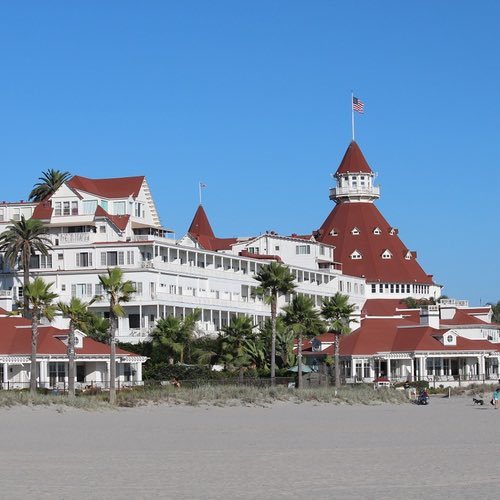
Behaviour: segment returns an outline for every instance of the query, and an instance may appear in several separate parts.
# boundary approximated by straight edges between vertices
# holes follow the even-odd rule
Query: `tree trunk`
[[[117,318],[113,310],[114,304],[113,302],[110,307],[110,322],[111,326],[110,337],[110,374],[109,401],[113,406],[116,402],[116,338],[117,322]]]
[[[335,373],[335,386],[337,389],[340,388],[340,335],[335,333],[334,351]]]
[[[70,329],[68,337],[68,390],[68,394],[69,398],[75,398],[75,335],[74,328],[73,324],[70,324]]]
[[[29,255],[30,257],[29,251],[23,250],[22,256],[23,274],[23,317],[28,319],[30,315],[29,310],[29,299],[26,293],[26,287],[29,283]]]
[[[39,320],[37,311],[33,311],[31,322],[32,324],[31,349],[30,381],[30,395],[33,396],[36,394],[37,386],[37,360],[36,362],[37,353],[38,324]]]
[[[298,389],[302,389],[303,385],[302,378],[302,333],[299,334],[298,345],[297,363],[298,371]]]
[[[276,375],[276,329],[277,297],[277,293],[273,297],[271,304],[271,312],[272,334],[271,357],[271,385],[275,387],[276,381],[275,379]]]

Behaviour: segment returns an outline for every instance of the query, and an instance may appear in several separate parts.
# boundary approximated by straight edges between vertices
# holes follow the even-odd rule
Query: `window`
[[[43,255],[34,255],[30,257],[30,268],[37,269],[43,269],[52,268],[52,256],[50,255],[47,256]]]
[[[108,210],[108,201],[106,200],[101,200],[101,202],[100,203],[102,208],[107,212]]]
[[[56,383],[65,381],[65,363],[59,362],[49,362],[48,364],[49,378],[49,382],[51,386],[55,386]]]
[[[97,208],[97,200],[85,200],[82,202],[83,206],[83,213],[87,215],[94,214]]]
[[[119,252],[113,251],[109,252],[101,252],[101,265],[110,267],[124,265],[124,252],[122,251]]]
[[[60,202],[55,202],[54,209],[54,216],[61,216],[62,214],[62,203]]]
[[[331,236],[337,236],[338,234],[337,230],[335,228],[331,230],[329,234]]]
[[[128,382],[132,380],[132,372],[131,365],[132,364],[128,363],[123,364],[124,381]]]
[[[103,285],[101,283],[97,283],[96,285],[95,283],[95,295],[100,297],[104,297],[104,293],[105,294]]]
[[[259,254],[259,248],[257,247],[248,247],[248,252],[251,254]]]
[[[378,227],[377,227],[373,230],[373,234],[378,235],[382,234],[381,233],[381,229]]]
[[[143,212],[142,208],[143,204],[138,202],[137,202],[135,206],[135,216],[137,217],[141,217],[143,216]]]
[[[392,258],[392,254],[387,248],[382,254],[382,259],[387,260]]]
[[[125,208],[126,206],[124,201],[118,201],[120,202],[115,202],[113,203],[114,213],[116,215],[123,215],[126,213]]]
[[[372,284],[371,287],[371,293],[376,293],[376,284]]]
[[[69,216],[70,214],[70,203],[69,201],[65,201],[64,203],[63,201],[63,215],[65,216]]]
[[[279,251],[280,249],[280,247],[279,246],[275,246],[275,251]]]
[[[362,256],[360,252],[356,250],[351,253],[350,258],[353,260],[358,260],[362,259]]]
[[[78,201],[72,201],[71,204],[71,215],[78,215]]]
[[[355,227],[351,230],[351,234],[354,235],[359,235],[360,233],[359,229],[356,227]]]
[[[64,255],[63,253],[59,253],[57,254],[58,260],[63,260],[64,256]]]
[[[138,314],[129,314],[128,319],[129,317],[129,328],[137,329],[140,328],[140,315]]]
[[[406,261],[407,260],[411,260],[412,256],[411,251],[408,251],[405,256]]]
[[[127,265],[133,265],[134,263],[134,251],[127,251]]]
[[[61,286],[61,291],[66,291],[66,286],[67,285],[63,284]]]
[[[72,287],[72,297],[81,298],[91,297],[92,295],[92,284],[89,284],[85,283],[83,284],[73,284]]]
[[[76,266],[79,267],[91,267],[92,265],[92,253],[83,252],[81,253],[77,253],[76,256]]]
[[[296,254],[301,255],[310,254],[310,245],[297,245],[296,248]]]
[[[103,225],[99,227],[99,232],[102,233],[106,233],[106,227],[107,226]]]

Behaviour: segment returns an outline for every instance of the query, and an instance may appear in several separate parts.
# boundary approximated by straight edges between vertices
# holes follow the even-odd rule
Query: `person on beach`
[[[497,387],[493,393],[493,397],[492,398],[495,410],[498,409],[498,408],[500,404],[500,387]]]
[[[171,382],[171,386],[172,385],[177,388],[181,387],[179,386],[181,385],[179,380],[178,380],[175,376]]]

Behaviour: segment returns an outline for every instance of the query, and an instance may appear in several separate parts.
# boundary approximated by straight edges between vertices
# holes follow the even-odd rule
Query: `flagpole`
[[[202,205],[202,184],[203,183],[199,182],[199,205]]]
[[[354,118],[354,110],[353,103],[354,95],[352,91],[351,98],[351,106],[352,124],[352,140],[354,143],[355,137]]]

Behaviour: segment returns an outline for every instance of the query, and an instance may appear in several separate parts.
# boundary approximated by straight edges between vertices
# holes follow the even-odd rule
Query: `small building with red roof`
[[[11,316],[4,310],[0,310],[0,385],[2,389],[29,388],[31,353],[31,322],[19,316]],[[68,357],[67,350],[68,330],[62,330],[46,325],[40,325],[38,337],[37,356],[37,376],[38,386],[44,388],[65,388],[68,384]],[[75,334],[76,380],[76,388],[82,388],[89,386],[105,388],[109,387],[110,345],[96,341],[77,330]],[[142,365],[148,358],[117,348],[117,383],[122,386],[142,384]]]
[[[463,304],[459,308],[452,300],[439,305],[430,305],[421,309],[397,309],[385,315],[365,315],[361,318],[359,326],[349,335],[341,337],[340,344],[342,378],[352,382],[370,382],[382,378],[388,379],[391,383],[420,380],[451,386],[481,382],[497,383],[500,375],[500,326],[476,317],[484,312],[477,308],[469,310]],[[314,338],[303,350],[303,355],[309,365],[317,365],[334,354],[334,334],[327,333]]]

